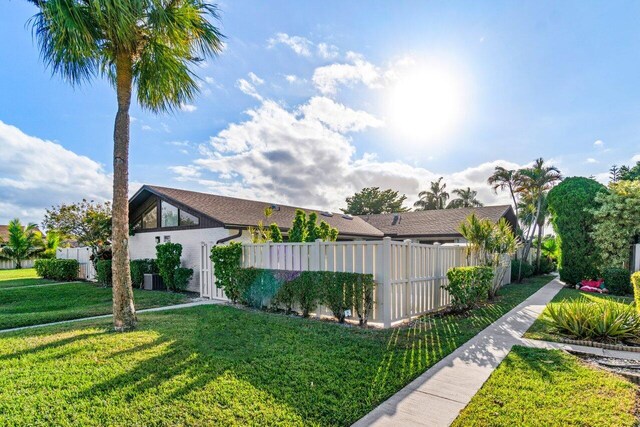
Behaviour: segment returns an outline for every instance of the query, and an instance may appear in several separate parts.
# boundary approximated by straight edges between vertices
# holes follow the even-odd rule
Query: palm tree
[[[477,191],[472,190],[469,186],[465,189],[455,189],[451,192],[458,197],[450,201],[448,205],[447,204],[447,209],[456,208],[483,207],[483,204],[477,198]]]
[[[207,57],[214,56],[223,50],[222,35],[209,19],[218,19],[217,8],[206,0],[180,0],[174,1],[140,0],[29,0],[40,9],[31,21],[45,64],[72,84],[76,85],[90,80],[96,76],[106,77],[116,90],[118,107],[114,127],[113,176],[112,262],[114,327],[120,331],[135,328],[136,319],[130,275],[128,251],[128,172],[130,129],[129,112],[134,85],[139,106],[154,112],[171,111],[194,98],[198,91],[197,78],[191,68]]]
[[[6,245],[0,249],[0,258],[14,261],[17,269],[22,268],[22,261],[33,258],[39,253],[43,251],[44,247],[41,233],[37,229],[35,224],[31,223],[23,227],[19,219],[17,218],[10,221],[7,228],[8,234],[8,239],[4,244]]]
[[[517,189],[519,185],[520,176],[518,171],[510,170],[500,166],[496,166],[493,174],[489,177],[487,181],[497,195],[498,188],[502,191],[508,189],[513,202],[513,204],[515,211],[516,217],[518,217],[518,203],[516,197]]]
[[[542,229],[540,225],[541,221],[544,223],[544,216],[543,212],[546,211],[546,194],[558,181],[562,180],[562,176],[558,168],[546,165],[543,158],[537,158],[532,167],[523,169],[519,171],[520,179],[518,191],[526,195],[532,206],[535,206],[532,224],[527,235],[523,256],[526,261],[531,247],[532,241],[536,228],[539,230],[539,237]],[[537,267],[539,268],[540,260],[538,251]]]
[[[430,183],[430,190],[422,191],[418,194],[419,200],[413,204],[416,210],[433,210],[444,209],[449,198],[449,194],[446,190],[446,183],[442,183],[443,177],[440,177],[438,180]]]

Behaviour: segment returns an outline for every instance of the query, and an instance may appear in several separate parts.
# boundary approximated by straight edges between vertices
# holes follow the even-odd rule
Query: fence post
[[[268,241],[263,244],[263,251],[266,250],[266,256],[264,253],[262,258],[263,264],[263,268],[268,269],[272,269],[271,256],[271,241]]]
[[[403,242],[406,244],[405,254],[406,258],[405,262],[407,285],[406,283],[405,298],[405,317],[409,320],[415,311],[412,300],[413,300],[413,294],[412,279],[414,278],[414,274],[413,267],[414,269],[413,250],[413,244],[411,239],[407,239]]]
[[[435,304],[434,309],[439,309],[442,305],[442,288],[443,280],[441,264],[441,244],[437,242],[434,243],[435,253],[434,269],[435,283]]]
[[[320,244],[322,241],[322,239],[316,239],[311,246],[310,250],[309,271],[317,271],[321,270],[320,267],[320,259],[321,255],[320,248]]]
[[[384,237],[382,251],[383,268],[382,283],[381,282],[382,289],[383,301],[381,302],[382,308],[382,313],[383,327],[388,328],[391,326],[392,312],[392,297],[391,274],[391,237]]]

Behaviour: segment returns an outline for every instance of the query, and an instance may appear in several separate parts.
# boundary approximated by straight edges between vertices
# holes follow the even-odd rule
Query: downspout
[[[243,229],[235,229],[237,230],[237,234],[231,235],[224,238],[218,240],[215,244],[216,246],[223,243],[227,242],[236,238],[237,238],[241,237]]]

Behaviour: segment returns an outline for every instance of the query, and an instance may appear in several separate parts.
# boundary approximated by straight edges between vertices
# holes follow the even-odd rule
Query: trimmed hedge
[[[368,274],[314,271],[292,271],[249,268],[239,268],[232,279],[226,283],[224,290],[227,295],[233,294],[238,296],[237,301],[255,308],[282,308],[289,314],[294,307],[298,307],[303,317],[308,317],[310,312],[320,305],[327,306],[332,312],[335,318],[341,323],[345,321],[347,310],[354,310],[360,325],[366,324],[372,308],[373,296],[373,276]]]
[[[212,262],[217,286],[223,289],[227,297],[236,303],[242,295],[236,290],[236,285],[234,281],[240,268],[240,262],[242,254],[242,247],[241,243],[235,242],[231,242],[227,245],[214,246],[211,250],[210,258]]]
[[[487,299],[489,290],[492,284],[494,274],[492,267],[480,266],[474,266],[470,267],[457,267],[449,269],[447,273],[448,284],[442,287],[449,292],[451,299],[452,311],[461,312],[471,309],[481,302]]]
[[[535,267],[534,267],[536,275],[548,274],[556,270],[556,263],[550,258],[545,256],[541,256],[540,260],[540,264],[539,268]]]
[[[591,235],[595,221],[593,211],[599,205],[596,201],[596,195],[607,190],[605,186],[592,179],[581,177],[572,177],[566,179],[550,191],[547,198],[553,226],[560,239],[560,246],[561,256],[558,268],[561,280],[571,284],[577,284],[582,280],[598,277],[598,250]]]
[[[162,278],[164,283],[168,290],[175,291],[186,289],[189,281],[193,275],[193,270],[188,268],[180,267],[180,262],[182,251],[182,245],[178,243],[172,243],[167,243],[156,245],[157,260],[156,261],[158,272]]]
[[[528,278],[533,276],[534,272],[534,267],[530,264],[521,260],[515,259],[511,261],[511,279],[512,283],[518,282],[519,272],[521,267],[521,275],[520,277],[524,278]]]
[[[611,294],[616,295],[627,295],[632,293],[630,271],[627,269],[615,267],[609,267],[602,270],[602,279],[604,280],[604,284]]]
[[[112,260],[100,260],[96,262],[96,278],[98,283],[104,286],[112,286]]]
[[[79,264],[77,260],[69,259],[39,259],[35,261],[36,273],[42,278],[61,281],[73,281],[78,279],[79,271]]]
[[[633,286],[634,296],[636,308],[637,311],[640,315],[640,271],[636,272],[631,275],[631,279]]]

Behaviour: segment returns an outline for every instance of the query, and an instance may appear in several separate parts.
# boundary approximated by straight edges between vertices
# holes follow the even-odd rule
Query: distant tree
[[[400,195],[399,192],[391,189],[382,190],[378,187],[367,187],[351,196],[346,198],[347,208],[342,210],[342,212],[353,215],[363,215],[387,213],[405,212],[410,210],[402,205],[406,199],[406,195]]]
[[[465,189],[455,189],[451,192],[458,197],[451,200],[447,206],[447,209],[458,208],[481,207],[484,205],[477,198],[477,191],[472,190],[468,187]]]
[[[335,241],[339,233],[337,229],[330,226],[327,222],[323,220],[318,224],[317,221],[318,215],[314,212],[310,213],[308,217],[305,211],[297,209],[295,215],[291,229],[289,230],[288,239],[289,242],[313,242],[318,239],[325,241]]]
[[[520,181],[519,171],[513,170],[509,170],[500,166],[496,166],[493,174],[489,177],[487,181],[497,195],[498,190],[504,191],[507,188],[511,197],[516,215],[518,217],[518,202],[516,196]]]
[[[620,177],[620,169],[614,163],[609,170],[609,178],[611,182],[615,183],[619,181]]]
[[[61,239],[70,239],[75,240],[81,245],[91,248],[94,261],[101,257],[102,253],[109,251],[111,235],[111,202],[100,203],[84,200],[80,202],[58,205],[46,210],[42,226],[49,232],[53,231],[58,234]]]
[[[446,190],[446,183],[442,183],[443,177],[440,177],[437,181],[431,182],[429,190],[422,191],[418,194],[419,200],[414,203],[415,210],[432,210],[445,209],[447,202],[449,198],[449,194]]]
[[[320,237],[320,229],[318,223],[317,225],[317,220],[318,216],[315,212],[311,212],[308,216],[306,223],[306,233],[304,241],[307,242],[313,242]]]
[[[43,238],[41,234],[37,229],[35,224],[31,223],[23,227],[19,219],[15,218],[8,223],[8,238],[4,245],[0,250],[0,258],[14,261],[17,269],[22,268],[22,262],[29,259],[33,258],[44,250]]]
[[[56,252],[58,247],[60,243],[60,234],[52,229],[51,231],[47,232],[46,237],[44,243],[44,250],[40,256],[43,258],[51,259],[56,258]]]
[[[620,175],[619,180],[631,181],[640,180],[640,161],[630,168],[626,166],[622,166],[620,169]]]
[[[270,229],[271,241],[275,243],[279,243],[283,242],[283,237],[280,229],[276,223],[272,223],[271,225],[270,223]]]
[[[288,242],[304,242],[306,237],[307,230],[306,225],[307,220],[305,211],[296,208],[294,220],[288,234]]]

